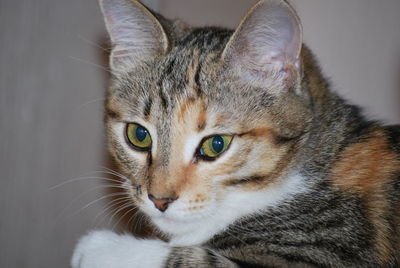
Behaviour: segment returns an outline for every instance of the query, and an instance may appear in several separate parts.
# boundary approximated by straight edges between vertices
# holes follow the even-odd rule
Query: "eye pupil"
[[[224,141],[222,137],[220,136],[215,136],[212,141],[212,147],[215,152],[218,153],[222,152],[222,151],[224,148]]]
[[[138,141],[143,142],[148,134],[146,129],[145,129],[142,127],[138,126],[136,129],[136,139],[137,137]]]

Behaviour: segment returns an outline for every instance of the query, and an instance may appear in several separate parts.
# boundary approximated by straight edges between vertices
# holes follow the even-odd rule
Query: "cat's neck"
[[[374,122],[365,120],[357,106],[349,104],[345,101],[333,91],[331,90],[328,82],[323,76],[318,65],[311,52],[307,47],[303,47],[303,52],[302,50],[304,69],[303,86],[307,88],[312,103],[313,117],[309,130],[307,142],[301,155],[301,159],[308,159],[303,162],[303,168],[309,172],[311,170],[319,176],[324,175],[328,172],[334,159],[346,145],[350,143],[369,130],[377,126]]]

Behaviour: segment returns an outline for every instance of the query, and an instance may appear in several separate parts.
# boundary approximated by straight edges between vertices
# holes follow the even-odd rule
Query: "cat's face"
[[[169,234],[177,236],[208,229],[203,225],[212,224],[212,230],[221,229],[239,217],[255,211],[268,201],[273,205],[282,195],[298,186],[294,180],[290,187],[283,188],[284,178],[290,175],[292,163],[302,139],[309,116],[305,98],[290,92],[296,90],[299,72],[299,55],[295,55],[293,62],[280,63],[278,55],[260,60],[269,62],[271,69],[254,70],[259,63],[254,60],[248,61],[247,55],[258,51],[242,46],[249,31],[247,21],[255,20],[254,16],[262,11],[260,5],[246,19],[231,39],[231,31],[211,29],[191,33],[192,29],[184,29],[165,45],[159,36],[155,38],[152,57],[144,59],[141,64],[133,64],[140,56],[125,59],[122,69],[121,56],[125,52],[129,57],[137,52],[128,50],[135,45],[134,40],[122,48],[115,47],[111,58],[115,73],[107,98],[106,117],[110,150],[121,170],[130,180],[127,184],[132,189],[130,195],[139,208],[148,215],[159,228]],[[131,16],[146,15],[153,32],[161,31],[159,23],[138,3],[131,4]],[[295,20],[289,8],[280,4],[286,15]],[[103,7],[106,18],[113,15],[108,10],[106,2]],[[144,37],[148,43],[150,37]]]

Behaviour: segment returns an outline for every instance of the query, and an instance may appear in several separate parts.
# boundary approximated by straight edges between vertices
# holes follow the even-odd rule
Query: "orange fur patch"
[[[241,134],[240,136],[248,136],[246,135],[253,137],[258,137],[262,136],[271,137],[272,134],[273,136],[273,132],[272,129],[264,127],[261,127],[252,129],[251,130]]]
[[[198,131],[200,131],[204,129],[206,125],[207,115],[206,108],[204,103],[202,103],[201,106],[201,110],[199,112],[197,120],[197,127]]]
[[[190,106],[195,102],[195,98],[188,98],[188,100],[181,103],[180,106],[179,112],[178,115],[178,119],[180,123],[184,122],[184,120]]]
[[[391,257],[390,240],[389,234],[390,228],[388,223],[385,218],[389,206],[385,191],[385,185],[389,183],[395,173],[399,171],[400,162],[395,153],[391,150],[388,142],[383,132],[379,131],[372,132],[371,137],[359,143],[352,145],[343,152],[340,159],[335,165],[332,171],[332,183],[341,190],[353,193],[359,195],[365,203],[368,210],[367,214],[376,229],[376,247],[380,260],[384,263],[388,263]]]

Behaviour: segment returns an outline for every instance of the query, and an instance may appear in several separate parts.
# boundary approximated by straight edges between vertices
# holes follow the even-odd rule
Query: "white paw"
[[[74,251],[71,262],[72,268],[133,268],[137,267],[150,268],[162,267],[162,266],[170,251],[170,249],[165,242],[154,240],[141,240],[129,235],[119,235],[110,231],[93,231],[80,239]]]

